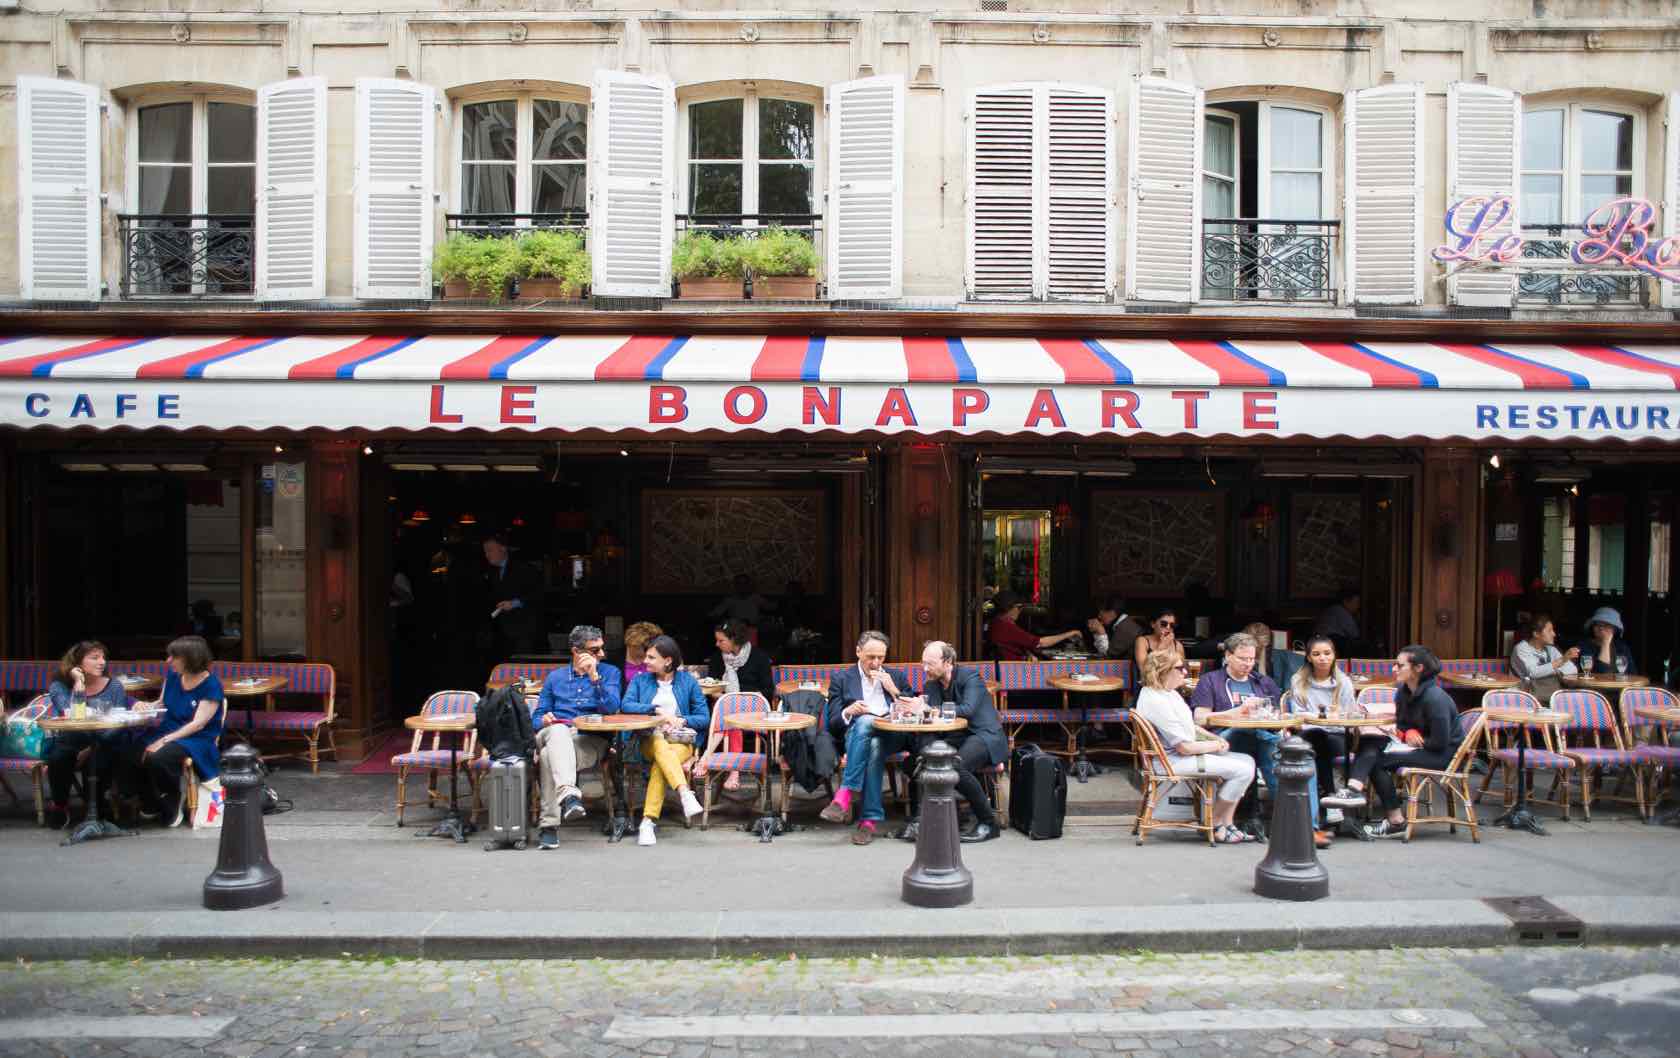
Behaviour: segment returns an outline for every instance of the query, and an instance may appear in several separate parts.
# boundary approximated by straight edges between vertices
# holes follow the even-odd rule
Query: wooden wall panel
[[[1420,508],[1421,537],[1418,548],[1422,576],[1413,625],[1418,638],[1443,658],[1480,656],[1477,633],[1481,626],[1482,518],[1481,461],[1472,449],[1425,449]]]
[[[942,445],[917,444],[888,449],[887,458],[884,559],[887,564],[886,632],[894,639],[890,657],[903,660],[919,658],[923,641],[937,638],[957,643],[961,628],[958,593],[963,517],[955,452]]]

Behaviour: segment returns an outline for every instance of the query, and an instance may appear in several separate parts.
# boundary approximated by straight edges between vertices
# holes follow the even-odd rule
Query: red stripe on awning
[[[1569,374],[1499,353],[1484,346],[1472,344],[1452,344],[1442,343],[1439,347],[1491,367],[1506,371],[1521,381],[1525,389],[1574,389],[1574,378]]]
[[[1304,342],[1306,346],[1315,352],[1341,365],[1366,373],[1371,379],[1374,388],[1420,388],[1420,380],[1416,372],[1405,370],[1394,364],[1386,362],[1348,344],[1331,342]]]
[[[800,381],[803,377],[803,367],[810,345],[810,338],[801,336],[771,336],[766,339],[750,370],[750,380],[755,382]]]
[[[1235,356],[1215,342],[1200,340],[1185,340],[1172,343],[1183,352],[1216,372],[1221,386],[1248,385],[1266,386],[1272,383],[1271,377],[1259,368]]]
[[[670,335],[634,336],[597,366],[595,380],[638,381],[646,380],[648,367],[669,345],[673,339]]]
[[[519,352],[536,340],[538,336],[532,335],[501,336],[475,352],[443,366],[439,376],[440,380],[487,380],[491,369],[509,357]]]
[[[1676,388],[1680,390],[1680,367],[1675,367],[1632,355],[1622,350],[1610,347],[1574,345],[1565,345],[1565,349],[1577,354],[1606,364],[1668,378]]]
[[[1083,340],[1054,338],[1050,339],[1039,339],[1039,344],[1057,363],[1063,371],[1067,383],[1110,385],[1115,383],[1114,369],[1101,361]]]
[[[58,351],[0,362],[0,377],[26,377],[32,375],[38,368],[118,349],[140,341],[138,337],[126,336],[100,339],[80,344]]]
[[[241,352],[272,341],[274,339],[260,336],[245,336],[231,339],[197,350],[142,365],[136,372],[135,377],[141,379],[175,379],[184,378],[189,370],[199,365]]]
[[[294,365],[288,373],[288,378],[294,380],[323,380],[337,378],[341,368],[380,354],[397,344],[409,340],[401,336],[371,336],[362,339],[343,349]]]
[[[944,338],[906,337],[902,341],[907,367],[909,382],[954,382],[959,380],[958,371],[949,350],[948,340]]]

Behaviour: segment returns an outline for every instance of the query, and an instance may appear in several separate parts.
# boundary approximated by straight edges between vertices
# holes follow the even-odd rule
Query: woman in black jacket
[[[708,658],[708,676],[723,681],[726,693],[755,691],[764,696],[767,702],[774,700],[776,694],[772,671],[772,662],[768,654],[751,643],[751,629],[744,621],[732,618],[718,625],[713,632],[716,651]],[[743,747],[743,735],[738,729],[725,735],[729,752],[740,752]],[[725,790],[737,790],[740,785],[739,772],[729,774],[723,785]]]
[[[1361,838],[1371,840],[1401,836],[1406,832],[1403,805],[1395,785],[1395,771],[1402,767],[1441,769],[1448,765],[1465,737],[1456,704],[1436,681],[1442,666],[1432,651],[1423,645],[1408,645],[1399,652],[1393,669],[1397,685],[1395,733],[1390,739],[1363,737],[1346,786],[1322,802],[1332,806],[1357,807],[1364,804],[1366,782],[1374,784],[1386,816],[1361,828]]]

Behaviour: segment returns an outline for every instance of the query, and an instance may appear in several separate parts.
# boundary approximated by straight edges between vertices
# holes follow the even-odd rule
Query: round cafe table
[[[722,680],[715,680],[701,679],[697,681],[704,696],[710,700],[714,700],[725,693],[727,686]]]
[[[59,716],[42,716],[37,721],[43,730],[55,734],[102,734],[144,724],[155,723],[161,715],[160,711],[151,710],[116,716],[99,716],[91,712],[82,720]],[[87,795],[88,817],[60,843],[62,847],[98,839],[119,836],[135,836],[136,831],[123,829],[114,823],[100,818],[99,812],[98,753],[89,753]]]
[[[116,679],[128,695],[137,695],[145,692],[159,689],[163,683],[160,677],[132,674],[116,674],[112,678]]]
[[[611,844],[620,841],[630,829],[628,798],[625,790],[619,735],[652,730],[664,721],[655,714],[614,714],[583,714],[573,720],[572,725],[577,732],[603,737],[607,745],[602,762],[603,777],[609,801],[608,820],[603,826],[603,832]]]
[[[776,836],[797,828],[786,822],[789,793],[787,776],[783,776],[779,815],[770,810],[770,785],[773,775],[780,772],[780,737],[783,732],[803,730],[815,726],[818,720],[814,715],[800,712],[752,712],[729,717],[729,726],[769,736],[770,746],[765,776],[759,794],[761,815],[753,821],[743,825],[741,829],[759,835],[761,843],[769,843]]]
[[[1522,829],[1544,837],[1547,832],[1528,809],[1528,788],[1525,763],[1525,753],[1528,740],[1525,734],[1517,740],[1517,794],[1513,807],[1493,821],[1493,826],[1503,826],[1513,830]],[[1570,718],[1564,713],[1545,709],[1535,710],[1488,708],[1483,713],[1485,720],[1545,729],[1554,729],[1564,726]]]
[[[1449,673],[1443,672],[1439,677],[1439,681],[1457,689],[1487,691],[1515,689],[1520,686],[1521,680],[1513,675],[1468,674]]]
[[[452,838],[457,844],[465,844],[468,835],[476,830],[476,826],[459,811],[458,800],[459,749],[467,734],[477,724],[474,714],[438,714],[406,717],[404,722],[407,729],[429,733],[454,735],[449,741],[450,759],[450,807],[448,813],[430,831],[418,836]]]
[[[874,727],[878,730],[916,735],[937,736],[963,731],[968,727],[968,721],[960,716],[950,719],[935,717],[912,720],[876,719]],[[894,836],[904,840],[916,840],[919,824],[918,813],[913,810],[911,820],[901,829],[895,832]],[[912,804],[915,805],[914,779],[912,775]]]
[[[1316,719],[1304,714],[1278,714],[1264,717],[1238,714],[1233,710],[1219,713],[1210,713],[1201,725],[1211,730],[1232,729],[1251,729],[1281,731],[1304,726],[1309,723],[1317,723]]]
[[[247,721],[245,731],[248,742],[254,727],[255,699],[263,698],[265,711],[272,711],[272,695],[286,687],[289,681],[286,677],[267,676],[242,678],[223,682],[224,693],[228,699],[243,698]],[[230,700],[229,709],[233,706]]]
[[[1573,688],[1594,690],[1602,693],[1619,692],[1627,689],[1647,687],[1650,683],[1649,677],[1633,674],[1579,674],[1572,676],[1561,676],[1561,681],[1564,685]]]
[[[1071,709],[1071,695],[1090,695],[1121,692],[1125,688],[1122,677],[1090,674],[1076,674],[1050,677],[1049,685],[1062,692],[1062,709]],[[1081,699],[1079,729],[1073,739],[1074,754],[1071,771],[1078,782],[1086,783],[1091,775],[1101,774],[1101,769],[1087,757],[1086,749],[1088,699]]]

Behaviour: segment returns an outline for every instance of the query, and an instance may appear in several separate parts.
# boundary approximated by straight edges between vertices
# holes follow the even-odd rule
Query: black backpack
[[[476,708],[475,717],[479,745],[487,750],[493,760],[512,757],[527,758],[531,756],[535,741],[530,711],[518,684],[496,690],[480,700]]]

